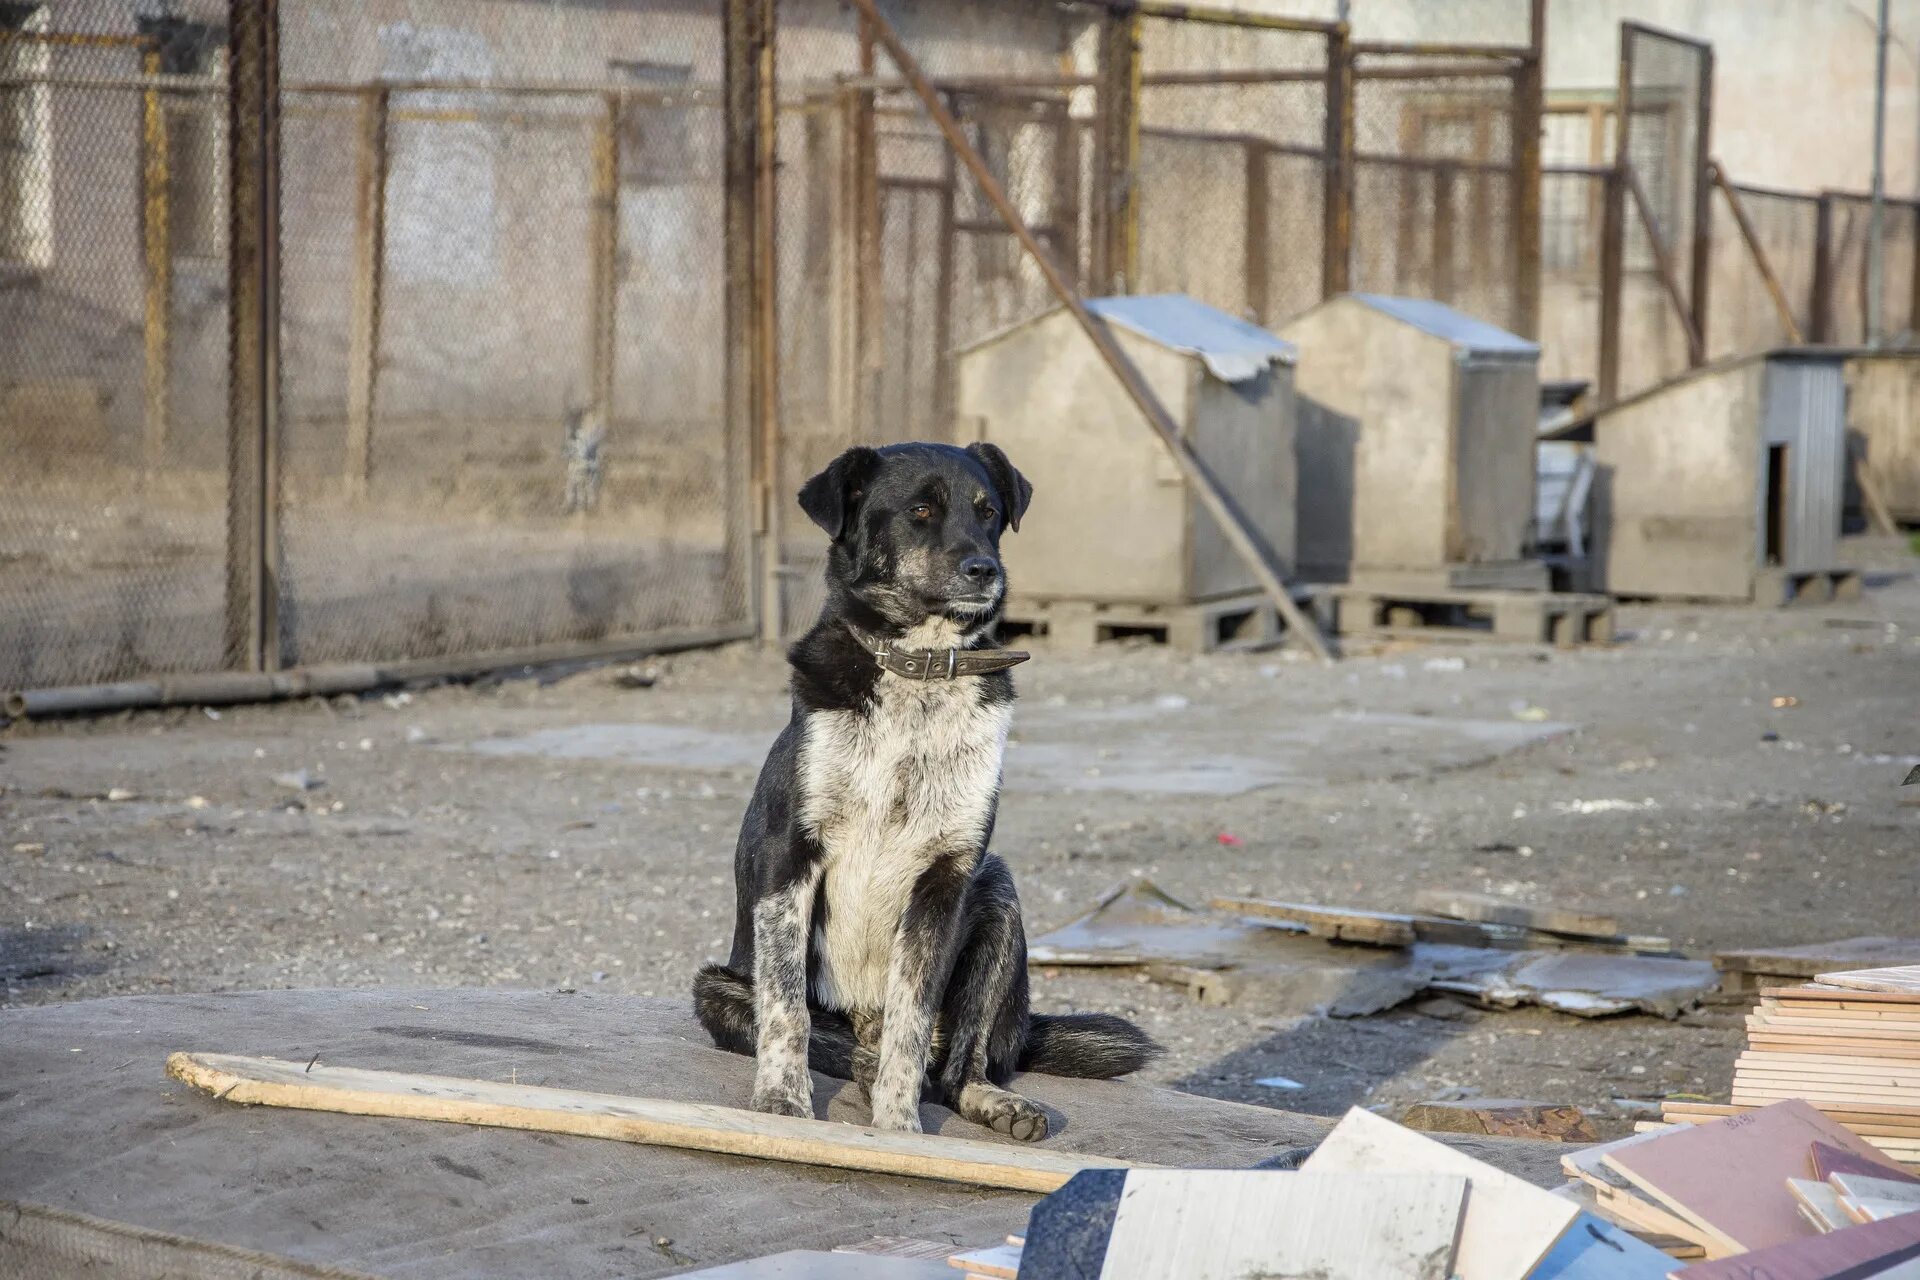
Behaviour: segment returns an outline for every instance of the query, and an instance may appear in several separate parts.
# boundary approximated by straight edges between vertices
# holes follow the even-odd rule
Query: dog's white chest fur
[[[877,704],[868,713],[815,711],[808,716],[799,753],[800,820],[823,848],[826,920],[813,937],[822,1004],[830,1008],[877,1012],[883,1010],[895,936],[915,881],[939,856],[968,854],[981,847],[997,792],[1011,709],[1010,704],[983,704],[974,680],[915,682],[888,673],[880,678]]]

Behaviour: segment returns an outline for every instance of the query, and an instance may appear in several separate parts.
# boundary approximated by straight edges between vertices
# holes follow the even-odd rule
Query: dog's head
[[[799,505],[832,539],[828,581],[843,607],[871,614],[874,620],[903,630],[943,616],[971,632],[995,617],[1005,597],[1006,578],[998,551],[1002,532],[1017,529],[1029,503],[1032,487],[995,445],[982,443],[960,448],[939,444],[918,443],[848,449],[801,488]]]

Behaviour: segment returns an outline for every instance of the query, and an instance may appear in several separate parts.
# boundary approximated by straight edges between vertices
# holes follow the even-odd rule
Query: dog
[[[817,622],[790,650],[792,717],[770,751],[742,823],[735,859],[736,921],[729,962],[702,968],[694,984],[696,1014],[719,1047],[757,1058],[751,1106],[760,1112],[812,1117],[810,1068],[862,1085],[877,1129],[918,1133],[923,1089],[970,1121],[1027,1142],[1047,1136],[1047,1113],[1007,1087],[1017,1070],[1106,1079],[1139,1069],[1160,1050],[1144,1032],[1114,1014],[1031,1014],[1021,910],[1009,867],[989,850],[1014,691],[1008,668],[1027,658],[989,643],[1007,591],[998,545],[1027,512],[1033,488],[997,446],[913,443],[848,449],[800,489],[799,506],[830,537],[826,603]]]

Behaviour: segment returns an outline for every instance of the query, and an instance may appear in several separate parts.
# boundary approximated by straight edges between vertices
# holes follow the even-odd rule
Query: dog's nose
[[[960,574],[973,581],[979,582],[988,580],[997,575],[999,566],[991,557],[975,556],[964,559],[959,566]]]

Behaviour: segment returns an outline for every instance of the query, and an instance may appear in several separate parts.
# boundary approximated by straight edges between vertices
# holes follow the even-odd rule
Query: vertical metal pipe
[[[934,341],[937,357],[934,386],[935,411],[944,427],[951,428],[955,411],[952,352],[952,329],[957,263],[956,203],[958,196],[958,181],[955,158],[950,148],[942,148],[942,183],[939,193],[940,206],[937,233],[937,272],[934,303]],[[1077,153],[1074,158],[1074,171],[1078,170]]]
[[[1602,227],[1598,395],[1601,406],[1612,403],[1619,397],[1621,377],[1621,333],[1623,306],[1627,185],[1625,180],[1630,154],[1630,139],[1633,108],[1633,34],[1624,23],[1621,28],[1616,101],[1617,105],[1614,160],[1608,171]]]
[[[349,494],[364,496],[370,485],[373,423],[377,408],[380,341],[380,314],[384,261],[384,229],[388,158],[389,90],[378,88],[366,91],[361,100],[357,188],[353,309],[350,321],[347,442],[344,476]]]
[[[1140,94],[1141,19],[1136,13],[1107,10],[1102,17],[1098,66],[1096,156],[1095,160],[1096,240],[1092,288],[1108,296],[1130,292],[1136,287],[1139,229]]]
[[[779,408],[778,339],[777,175],[778,169],[777,0],[756,0],[757,56],[755,60],[756,123],[754,201],[755,240],[754,341],[756,380],[755,446],[751,469],[755,486],[762,495],[764,535],[760,559],[763,620],[774,638],[783,634],[786,626],[779,549],[782,537],[782,507],[776,500],[781,439]]]
[[[1432,173],[1434,211],[1431,243],[1432,259],[1431,286],[1436,300],[1451,304],[1455,299],[1457,290],[1455,269],[1456,263],[1454,190],[1455,170],[1452,165],[1440,164]]]
[[[1877,15],[1872,168],[1872,204],[1867,251],[1867,344],[1878,348],[1884,341],[1884,316],[1885,216],[1886,210],[1884,161],[1889,9],[1888,0],[1879,0]]]
[[[769,491],[755,464],[756,409],[755,330],[759,322],[754,285],[756,261],[756,152],[759,117],[757,100],[759,17],[758,0],[727,0],[723,7],[724,357],[723,454],[725,516],[724,559],[729,576],[740,583],[762,642],[778,642],[777,608],[765,596],[766,566],[778,564],[779,550],[767,537]]]
[[[169,437],[171,269],[170,143],[165,94],[158,88],[148,87],[143,94],[142,228],[145,275],[144,304],[144,437],[145,465],[151,470],[163,465]],[[150,46],[143,54],[143,71],[151,78],[164,70],[159,48]]]
[[[229,419],[225,666],[253,672],[279,666],[276,617],[277,433],[279,406],[279,189],[278,0],[230,0],[229,7]]]

